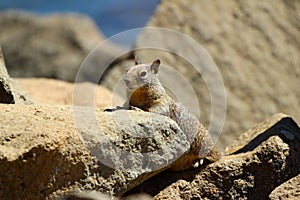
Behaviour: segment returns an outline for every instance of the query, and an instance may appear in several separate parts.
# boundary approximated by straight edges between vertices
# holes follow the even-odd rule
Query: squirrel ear
[[[135,55],[135,65],[141,64],[141,63],[138,58],[138,55]]]
[[[160,61],[159,59],[155,60],[151,65],[151,71],[155,74],[157,74],[159,69]]]

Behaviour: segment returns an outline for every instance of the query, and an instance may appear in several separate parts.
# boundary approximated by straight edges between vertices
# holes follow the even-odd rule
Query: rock
[[[154,199],[267,199],[270,193],[278,186],[296,175],[300,174],[300,129],[291,117],[281,114],[272,117],[248,132],[235,143],[244,143],[238,151],[231,155],[224,156],[218,161],[200,169],[179,173],[171,173],[163,172],[150,179],[143,183],[144,187],[139,186],[141,190],[155,195]],[[147,183],[151,182],[152,188]]]
[[[15,82],[19,83],[20,87],[30,95],[34,100],[36,104],[53,105],[73,105],[73,101],[74,89],[74,84],[58,80],[42,78],[15,78]],[[112,107],[112,104],[117,105],[121,105],[126,101],[119,97],[114,95],[108,90],[100,85],[96,85],[91,83],[86,82],[84,83],[77,83],[75,84],[78,88],[80,97],[76,103],[76,105],[85,106],[94,106],[98,108],[103,108]],[[95,105],[93,104],[95,100]]]
[[[20,90],[17,84],[12,80],[7,72],[5,65],[4,59],[1,48],[0,46],[0,103],[11,104],[33,104],[32,100],[31,100],[27,94]]]
[[[281,137],[285,141],[294,141],[296,136],[298,140],[300,136],[293,134],[298,131],[298,127],[296,123],[288,116],[284,114],[280,113],[267,119],[246,132],[239,137],[230,145],[225,148],[224,154],[236,154],[240,152],[250,151],[256,148],[256,146],[264,141],[268,138],[272,136],[277,135]]]
[[[271,200],[290,199],[294,199],[296,200],[300,198],[300,174],[295,177],[287,181],[279,186],[274,190],[271,193],[269,197]]]
[[[15,77],[42,77],[55,78],[70,81],[74,81],[79,68],[84,59],[90,52],[95,47],[104,40],[104,36],[100,32],[95,24],[89,17],[78,14],[57,14],[42,16],[20,11],[7,10],[9,11],[0,12],[0,42],[3,47],[4,54],[7,59],[7,67],[10,74]],[[107,59],[116,56],[114,51],[118,50],[117,46],[108,45],[107,50],[99,53],[96,58],[92,59],[88,64],[95,68],[101,63],[103,59]]]
[[[106,112],[88,107],[52,106],[30,106],[8,105],[1,104],[0,109],[0,126],[1,130],[0,141],[0,199],[41,199],[50,198],[85,190],[95,190],[110,195],[120,195],[166,168],[184,152],[188,149],[189,145],[185,136],[175,122],[166,117],[147,112],[129,111],[121,110],[113,112]]]
[[[300,2],[278,0],[275,5],[257,0],[249,1],[233,1],[229,2],[219,1],[214,2],[202,0],[196,1],[190,0],[186,1],[176,0],[162,0],[155,13],[147,26],[168,28],[191,37],[198,44],[203,46],[216,63],[224,81],[227,100],[227,109],[225,125],[221,136],[219,145],[223,148],[232,142],[238,133],[244,132],[268,116],[283,111],[292,116],[299,122],[300,118],[299,102],[300,96],[299,90],[300,62],[300,30],[299,26],[300,16]],[[201,113],[201,121],[207,128],[210,121],[212,109],[211,94],[216,88],[206,88],[205,72],[197,73],[188,61],[174,54],[189,55],[194,60],[197,67],[211,67],[203,62],[207,57],[188,44],[184,44],[180,39],[169,39],[171,35],[165,34],[159,35],[147,34],[147,29],[139,38],[136,44],[136,48],[142,48],[148,45],[171,49],[171,53],[161,50],[140,50],[135,52],[142,62],[151,62],[159,57],[163,64],[173,67],[186,78],[197,94]],[[186,84],[175,90],[184,97]],[[178,79],[174,78],[169,80],[170,84],[176,82]],[[216,85],[217,89],[223,85]]]

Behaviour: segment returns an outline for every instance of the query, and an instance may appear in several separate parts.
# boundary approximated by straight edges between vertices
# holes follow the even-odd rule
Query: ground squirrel
[[[219,159],[219,155],[208,132],[199,121],[197,117],[193,114],[181,103],[177,102],[168,95],[160,82],[157,75],[159,70],[160,60],[156,60],[151,64],[141,64],[136,57],[135,65],[126,69],[126,73],[124,77],[125,84],[127,88],[128,102],[123,106],[135,107],[146,111],[155,113],[170,117],[172,119],[176,122],[191,143],[189,152],[186,153],[174,163],[171,165],[170,170],[177,171],[183,170],[199,164],[198,161],[203,162],[203,159],[213,162]]]

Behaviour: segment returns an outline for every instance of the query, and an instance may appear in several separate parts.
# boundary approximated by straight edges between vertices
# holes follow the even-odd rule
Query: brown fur
[[[139,108],[146,111],[150,111],[148,110],[155,105],[159,104],[159,99],[155,93],[154,94],[152,90],[150,90],[148,86],[143,86],[141,87],[136,89],[131,95],[129,100],[129,104],[131,105]]]

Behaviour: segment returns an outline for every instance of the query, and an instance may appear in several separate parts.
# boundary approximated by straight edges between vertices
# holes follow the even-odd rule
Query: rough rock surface
[[[298,128],[295,122],[291,122],[291,118],[284,114],[280,113],[267,119],[261,123],[256,125],[245,133],[240,136],[231,144],[225,148],[224,154],[229,155],[238,153],[244,151],[250,151],[256,148],[254,145],[260,144],[262,142],[267,138],[272,136],[277,135],[288,140],[293,140],[296,138],[295,142],[300,136],[293,136],[298,132]]]
[[[270,193],[278,186],[296,175],[300,174],[300,129],[294,121],[289,117],[282,114],[278,114],[268,119],[245,134],[235,143],[244,144],[237,148],[226,148],[230,152],[236,152],[233,154],[225,156],[218,161],[209,165],[204,168],[181,173],[162,172],[139,186],[138,190],[148,192],[155,195],[155,199],[256,199],[267,199]]]
[[[98,45],[104,38],[93,21],[89,18],[85,16],[77,14],[57,14],[46,16],[40,16],[25,12],[15,11],[5,11],[0,13],[0,41],[6,58],[8,71],[13,77],[43,77],[63,79],[69,81],[73,81],[80,65],[84,59],[96,45]],[[107,51],[100,54],[93,64],[95,66],[104,58],[114,55],[112,51]]]
[[[74,84],[67,82],[58,80],[42,78],[15,78],[14,80],[19,84],[22,89],[34,99],[35,104],[54,105],[73,105],[73,101],[74,89]],[[97,85],[90,83],[87,82],[83,83],[76,83],[79,90],[78,94],[80,97],[76,103],[76,105],[85,106],[94,106],[98,108],[105,108],[110,107],[114,104],[117,105],[121,105],[126,101],[119,97],[114,95],[107,89],[99,85]]]
[[[11,104],[31,104],[33,103],[29,96],[21,90],[20,90],[18,86],[13,79],[12,80],[7,72],[4,59],[1,48],[0,46],[0,103]]]
[[[161,171],[163,166],[176,159],[179,153],[187,150],[189,145],[185,136],[178,127],[176,123],[168,118],[150,113],[124,110],[108,113],[88,107],[50,106],[30,106],[8,105],[0,104],[0,126],[1,130],[0,141],[0,199],[42,199],[59,195],[69,192],[81,190],[96,190],[111,195],[119,195]]]
[[[172,29],[189,36],[206,49],[216,63],[222,75],[227,95],[227,109],[225,125],[220,144],[223,148],[232,142],[234,137],[275,113],[283,112],[295,117],[296,121],[300,122],[299,109],[300,94],[298,89],[300,72],[300,1],[291,1],[277,0],[273,3],[258,0],[244,1],[212,1],[200,0],[196,1],[190,0],[185,1],[177,0],[162,0],[154,15],[148,24],[149,27],[163,27]],[[210,107],[211,97],[204,81],[183,58],[176,57],[172,54],[157,50],[150,52],[137,51],[142,62],[151,62],[155,59],[160,58],[163,64],[173,67],[187,79],[196,92],[199,101],[201,114],[201,122],[208,127],[211,111]],[[136,45],[137,49],[146,44],[158,44],[163,47],[169,47],[168,36],[162,37],[157,37],[142,34]],[[173,50],[173,53],[185,53],[193,56],[200,66],[202,58],[193,52],[193,48],[181,48],[179,40],[175,40],[179,47]],[[186,90],[184,85],[178,88],[178,92]],[[178,79],[174,78],[168,81],[173,84]]]
[[[287,181],[279,186],[274,190],[272,192],[269,197],[272,200],[288,199],[292,199],[296,200],[300,198],[300,173],[299,175]]]

